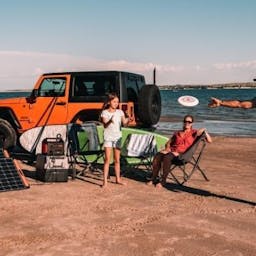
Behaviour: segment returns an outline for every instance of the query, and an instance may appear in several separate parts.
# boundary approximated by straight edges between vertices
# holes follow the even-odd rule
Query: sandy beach
[[[61,255],[152,255],[159,256],[170,255],[181,256],[185,255],[251,256],[256,255],[256,156],[255,152],[256,144],[256,138],[214,137],[212,144],[208,144],[200,164],[211,181],[207,182],[197,173],[183,186],[179,186],[170,180],[166,188],[159,189],[144,184],[143,172],[124,179],[128,186],[122,186],[114,184],[114,176],[111,177],[112,182],[107,190],[101,189],[101,175],[96,175],[85,178],[85,181],[77,179],[70,180],[66,183],[43,183],[34,179],[34,168],[25,164],[21,164],[30,184],[30,189],[0,193],[0,255],[32,255],[56,256]]]

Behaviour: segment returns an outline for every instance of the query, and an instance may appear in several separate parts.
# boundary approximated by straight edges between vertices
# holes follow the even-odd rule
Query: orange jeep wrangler
[[[34,127],[52,124],[66,124],[74,122],[81,122],[94,120],[98,121],[103,104],[107,97],[106,95],[111,92],[116,92],[120,100],[120,108],[124,110],[133,120],[129,126],[150,127],[158,122],[161,114],[161,99],[159,89],[155,84],[146,85],[144,76],[132,73],[117,71],[93,71],[91,72],[74,72],[52,73],[43,74],[36,83],[30,97],[13,98],[0,100],[0,138],[3,142],[5,148],[10,148],[16,145],[18,137],[25,131]]]

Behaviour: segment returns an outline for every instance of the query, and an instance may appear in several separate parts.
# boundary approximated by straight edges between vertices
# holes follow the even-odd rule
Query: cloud
[[[212,66],[218,70],[224,70],[241,69],[256,69],[256,60],[252,60],[252,61],[239,62],[231,63],[217,63]]]
[[[0,51],[0,90],[15,89],[32,89],[34,84],[39,76],[44,73],[51,72],[80,71],[103,70],[121,70],[131,72],[139,73],[145,76],[147,83],[153,82],[153,69],[156,68],[156,78],[157,84],[204,84],[240,81],[252,81],[252,76],[256,68],[256,60],[233,63],[219,63],[211,65],[202,63],[189,66],[185,65],[177,65],[163,64],[151,62],[133,62],[126,60],[109,60],[99,59],[87,56],[78,56],[66,54],[60,54],[39,52],[19,51]]]
[[[200,72],[201,71],[206,69],[204,68],[203,67],[199,65],[195,65],[193,68],[196,70],[194,71]]]
[[[168,73],[178,73],[184,70],[183,66],[165,65],[155,64],[150,62],[146,63],[141,62],[130,62],[126,60],[113,60],[109,61],[101,59],[98,59],[86,56],[77,56],[65,54],[60,54],[37,52],[7,51],[0,51],[0,85],[1,89],[4,89],[2,84],[8,84],[14,87],[26,86],[28,83],[32,85],[40,74],[50,72],[80,71],[93,70],[123,70],[131,72],[140,73],[144,74],[148,78],[152,76],[153,70],[156,66],[156,71],[163,74]],[[20,80],[20,84],[16,83]]]

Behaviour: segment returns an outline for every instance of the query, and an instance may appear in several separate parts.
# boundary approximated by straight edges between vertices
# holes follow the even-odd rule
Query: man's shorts
[[[104,143],[104,147],[108,147],[121,149],[121,140],[122,140],[120,137],[119,139],[110,141],[106,141],[105,139]]]

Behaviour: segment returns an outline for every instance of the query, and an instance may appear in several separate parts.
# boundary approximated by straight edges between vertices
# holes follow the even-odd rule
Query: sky
[[[252,82],[256,75],[256,1],[252,0],[75,0],[71,1],[46,0],[42,1],[28,0],[0,0],[0,90],[23,89],[32,89],[35,82],[42,73],[54,72],[102,70],[118,70],[138,73],[145,75],[147,84],[153,82],[153,69],[156,68],[156,83],[160,85],[191,84],[195,85],[238,82]]]

